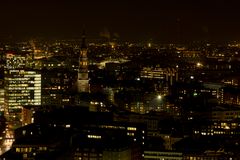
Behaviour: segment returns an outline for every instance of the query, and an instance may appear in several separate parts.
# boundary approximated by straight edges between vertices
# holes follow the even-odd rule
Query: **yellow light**
[[[127,127],[127,130],[136,131],[136,128],[134,127]]]
[[[229,126],[225,126],[225,129],[230,129],[230,127]]]
[[[201,67],[203,65],[199,62],[195,65],[197,65],[197,67]]]
[[[151,43],[148,43],[148,47],[151,47]]]

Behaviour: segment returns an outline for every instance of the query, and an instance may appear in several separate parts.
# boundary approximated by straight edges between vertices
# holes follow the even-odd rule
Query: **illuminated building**
[[[6,68],[9,69],[20,68],[24,68],[26,65],[26,56],[21,54],[7,53],[6,56]]]
[[[35,106],[37,105],[41,105],[41,76],[38,72],[27,68],[29,66],[28,61],[28,54],[20,53],[7,53],[6,56],[6,65],[4,73],[4,77],[5,103],[5,113],[8,120],[14,128],[22,125],[22,117],[23,119],[22,108],[24,106],[31,105]]]
[[[178,81],[178,71],[174,68],[152,68],[146,67],[142,69],[141,74],[141,78],[154,79],[158,79],[163,80],[167,82],[171,85],[175,82]]]
[[[4,82],[1,78],[0,83],[0,111],[3,112],[4,110],[4,97],[5,93],[4,88]]]
[[[172,160],[182,160],[183,158],[183,154],[180,152],[171,152],[155,151],[144,151],[144,159],[149,160],[156,160],[161,159],[165,160],[163,159]]]
[[[70,65],[70,63],[66,61],[70,60],[65,58],[67,57],[61,56],[53,56],[51,57],[39,59],[35,61],[36,65],[35,63],[35,68],[42,69],[46,68],[49,69],[54,69],[59,68],[57,69],[68,68],[75,69],[75,65]]]
[[[70,96],[67,94],[68,92],[73,86],[76,80],[76,72],[71,71],[67,69],[58,69],[54,68],[56,69],[43,69],[42,72],[42,104],[43,106],[50,105],[66,105],[70,103],[71,105],[71,94]]]
[[[94,101],[90,101],[89,110],[89,111],[98,112],[109,112],[108,108],[106,106],[103,102]]]
[[[7,117],[10,119],[8,120],[17,124],[14,125],[20,125],[21,127],[22,115],[22,106],[25,105],[41,105],[41,74],[39,74],[35,71],[31,71],[19,69],[12,69],[10,70],[6,70],[5,73],[5,97],[6,111]]]
[[[23,126],[31,124],[34,122],[34,118],[33,115],[35,112],[33,108],[31,107],[33,106],[24,106],[22,109],[22,124]]]
[[[79,93],[84,92],[89,92],[89,86],[88,69],[88,61],[87,52],[87,48],[85,40],[85,34],[83,34],[82,38],[82,42],[80,54],[79,61],[78,78],[77,84],[78,88],[78,91]]]
[[[145,112],[145,110],[143,102],[131,102],[130,105],[125,104],[129,107],[130,107],[130,111],[132,112],[144,114]]]

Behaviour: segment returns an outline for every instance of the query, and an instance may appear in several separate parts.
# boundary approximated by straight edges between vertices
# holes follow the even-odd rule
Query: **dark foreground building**
[[[2,155],[0,158],[4,159],[67,159],[82,160],[87,159],[103,160],[116,159],[127,160],[136,159],[140,160],[143,159],[143,150],[145,135],[144,125],[122,122],[113,121],[113,113],[103,113],[89,112],[86,108],[70,107],[68,108],[63,108],[44,113],[44,112],[35,115],[35,123],[26,126],[15,130],[15,135],[16,139],[11,150]]]

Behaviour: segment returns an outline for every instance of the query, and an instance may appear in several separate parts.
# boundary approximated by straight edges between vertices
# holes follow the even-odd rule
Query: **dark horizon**
[[[116,37],[123,41],[127,40],[132,41],[151,40],[157,42],[183,42],[196,40],[197,41],[215,41],[222,42],[235,40],[239,40],[240,34],[240,22],[238,22],[240,15],[238,11],[239,2],[222,0],[213,0],[209,2],[206,0],[193,2],[189,0],[184,0],[180,2],[176,0],[166,1],[148,0],[150,1],[138,1],[132,0],[131,2],[124,0],[117,2],[109,0],[95,1],[97,0],[81,1],[53,0],[49,2],[44,0],[40,1],[33,1],[25,0],[21,1],[14,0],[0,3],[1,8],[0,13],[0,18],[2,22],[0,28],[0,39],[6,39],[10,38],[17,39],[22,39],[35,37],[52,38],[76,38],[80,37],[84,25],[90,38],[96,38],[101,37],[110,38]]]

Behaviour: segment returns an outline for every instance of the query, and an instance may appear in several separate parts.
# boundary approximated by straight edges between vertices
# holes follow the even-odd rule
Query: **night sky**
[[[122,40],[150,40],[164,42],[194,40],[223,41],[234,40],[240,40],[240,2],[228,0],[139,0],[50,0],[0,0],[0,38],[12,37],[19,38],[33,37],[60,38],[76,38],[80,36],[84,25],[90,38],[109,37],[118,37]]]

